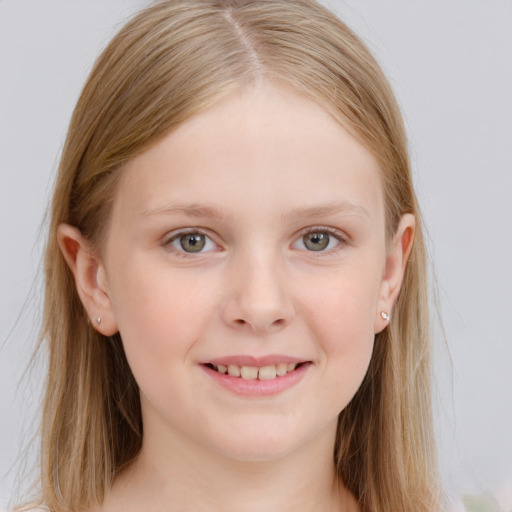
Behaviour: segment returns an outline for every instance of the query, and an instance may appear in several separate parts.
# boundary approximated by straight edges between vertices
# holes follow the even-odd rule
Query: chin
[[[269,462],[281,459],[289,455],[307,445],[309,441],[309,436],[304,432],[291,432],[284,428],[275,428],[269,429],[263,428],[259,431],[253,427],[245,430],[238,429],[236,435],[231,435],[218,440],[217,446],[212,449],[218,453],[230,459],[242,462]]]

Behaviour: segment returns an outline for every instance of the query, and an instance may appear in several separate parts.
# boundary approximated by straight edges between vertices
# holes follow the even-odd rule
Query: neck
[[[118,504],[112,507],[106,505],[105,510],[129,510],[187,510],[215,512],[254,512],[264,510],[270,512],[289,512],[299,510],[303,512],[316,512],[320,510],[327,512],[356,510],[349,503],[352,499],[346,491],[333,484],[336,480],[333,459],[335,427],[295,452],[274,460],[258,461],[241,461],[225,457],[174,435],[171,442],[161,443],[145,442],[137,460],[118,476],[106,504]],[[153,441],[159,437],[149,436]]]

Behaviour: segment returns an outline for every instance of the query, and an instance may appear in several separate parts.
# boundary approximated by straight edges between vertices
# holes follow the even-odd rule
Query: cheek
[[[315,276],[310,283],[303,283],[302,289],[310,292],[301,294],[301,303],[308,311],[304,316],[315,323],[315,331],[323,333],[322,338],[334,346],[339,346],[338,340],[357,343],[358,341],[373,337],[373,328],[378,301],[380,286],[380,280],[379,269],[368,266],[355,266],[322,276]]]
[[[177,273],[170,272],[168,268],[160,268],[156,265],[141,266],[133,264],[124,267],[123,274],[132,276],[127,280],[120,280],[120,285],[113,290],[113,302],[119,329],[127,357],[135,374],[138,370],[151,371],[157,368],[168,367],[178,361],[182,362],[203,331],[212,314],[212,295],[199,278],[196,283],[182,277]]]
[[[374,312],[373,301],[354,294],[347,290],[339,293],[334,297],[327,297],[324,311],[318,315],[318,321],[315,329],[318,334],[322,350],[326,358],[343,370],[339,377],[347,381],[354,380],[362,380],[372,354],[374,338],[373,326],[374,322]]]
[[[333,392],[328,397],[340,411],[346,406],[359,387],[366,373],[372,355],[374,342],[374,325],[379,287],[378,273],[352,267],[350,272],[337,274],[324,281],[323,286],[315,288],[316,292],[303,298],[301,305],[304,310],[303,318],[307,318],[309,331],[314,334],[319,347],[326,374],[330,381]]]

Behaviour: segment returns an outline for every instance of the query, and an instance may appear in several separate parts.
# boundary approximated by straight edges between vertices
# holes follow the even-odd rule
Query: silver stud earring
[[[381,311],[380,313],[380,317],[381,316],[383,320],[388,321],[390,320],[390,316],[387,312],[383,311]]]
[[[98,317],[96,317],[95,321],[97,325],[98,323],[98,326],[101,322],[101,318],[99,315]]]

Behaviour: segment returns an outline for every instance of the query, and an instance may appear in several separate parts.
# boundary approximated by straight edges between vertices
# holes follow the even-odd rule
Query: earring
[[[383,320],[388,321],[390,320],[390,316],[387,312],[383,311],[381,311],[380,313],[380,317],[381,316]]]
[[[98,326],[101,322],[101,318],[99,315],[98,317],[96,317],[95,321],[97,325],[98,323]]]

